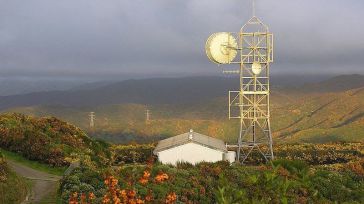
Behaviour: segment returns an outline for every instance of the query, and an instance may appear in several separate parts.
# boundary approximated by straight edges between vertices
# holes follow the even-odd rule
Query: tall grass
[[[28,167],[44,172],[55,175],[62,176],[67,167],[52,167],[46,164],[38,162],[39,161],[32,161],[25,158],[19,154],[1,149],[0,149],[6,159],[9,160],[16,162]]]

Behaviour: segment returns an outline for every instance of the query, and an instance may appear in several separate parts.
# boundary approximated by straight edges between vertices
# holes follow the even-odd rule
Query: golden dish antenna
[[[213,62],[219,64],[227,64],[231,62],[236,57],[237,53],[238,46],[236,38],[230,33],[226,32],[218,32],[220,33],[215,33],[210,36],[207,40],[205,50],[206,48],[206,53],[209,59]]]
[[[253,62],[252,67],[252,71],[254,75],[259,75],[261,73],[262,69],[262,65],[258,62]]]

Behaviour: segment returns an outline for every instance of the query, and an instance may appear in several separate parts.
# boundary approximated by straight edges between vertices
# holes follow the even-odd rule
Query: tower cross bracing
[[[218,64],[228,64],[238,66],[238,69],[224,70],[224,73],[238,74],[240,82],[239,90],[229,91],[229,119],[239,119],[240,129],[236,145],[228,145],[232,148],[235,148],[237,152],[237,162],[244,163],[254,150],[264,157],[267,161],[274,158],[272,146],[273,145],[270,118],[270,63],[273,62],[273,34],[269,32],[268,27],[254,15],[240,30],[238,33],[221,33],[213,34],[206,43],[206,51],[209,58],[214,62]],[[219,45],[221,49],[216,49]],[[222,37],[226,40],[221,40]]]

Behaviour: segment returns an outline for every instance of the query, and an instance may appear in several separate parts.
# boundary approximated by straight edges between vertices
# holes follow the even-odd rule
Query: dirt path
[[[29,179],[33,181],[33,184],[30,195],[24,203],[37,203],[48,194],[52,192],[56,188],[61,177],[36,170],[15,162],[14,161],[6,160],[9,165],[17,174]]]

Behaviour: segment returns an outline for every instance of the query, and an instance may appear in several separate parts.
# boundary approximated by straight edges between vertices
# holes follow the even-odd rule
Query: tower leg
[[[255,152],[263,157],[265,161],[268,161],[274,159],[273,150],[272,138],[269,119],[265,119],[261,121],[255,121],[251,120],[249,127],[241,125],[240,133],[237,148],[238,146],[237,153],[237,161],[243,164],[245,163],[247,158],[254,152]]]
[[[273,143],[271,131],[270,121],[268,118],[267,123],[268,129],[269,133],[268,131],[269,143],[269,152],[270,150],[271,160],[275,159],[274,158],[273,147]]]
[[[240,158],[242,150],[242,146],[243,130],[243,122],[244,121],[240,120],[240,127],[238,141],[237,157],[237,159],[236,159],[238,163],[240,162]]]

